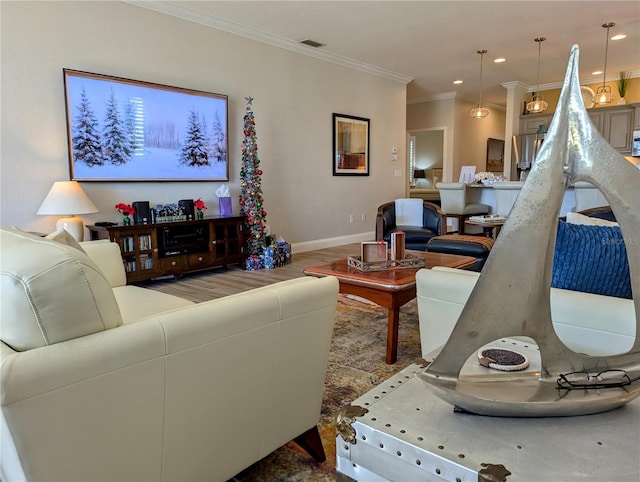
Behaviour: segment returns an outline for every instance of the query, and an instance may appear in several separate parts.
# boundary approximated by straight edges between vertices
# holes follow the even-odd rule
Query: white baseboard
[[[365,241],[371,241],[375,239],[375,232],[365,232],[356,234],[315,240],[296,243],[292,243],[292,253],[299,253],[338,246]]]

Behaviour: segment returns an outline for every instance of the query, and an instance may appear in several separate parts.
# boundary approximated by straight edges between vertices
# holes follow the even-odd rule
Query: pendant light
[[[606,40],[605,56],[603,74],[603,85],[597,88],[596,94],[593,98],[593,102],[597,105],[604,105],[611,104],[614,99],[614,96],[611,91],[610,87],[606,85],[606,72],[608,49],[609,35],[609,31],[611,27],[615,26],[615,23],[611,22],[602,25],[602,27],[607,29]]]
[[[483,57],[487,50],[478,50],[477,53],[480,54],[480,94],[478,106],[470,111],[470,115],[472,118],[479,119],[487,117],[489,114],[489,110],[483,107],[482,106],[482,75]]]
[[[526,106],[527,111],[531,113],[539,113],[545,111],[548,106],[548,102],[544,101],[543,97],[539,95],[539,74],[540,70],[541,50],[541,43],[547,39],[544,37],[539,37],[534,39],[538,44],[538,56],[537,79],[537,85],[535,94],[532,99]]]

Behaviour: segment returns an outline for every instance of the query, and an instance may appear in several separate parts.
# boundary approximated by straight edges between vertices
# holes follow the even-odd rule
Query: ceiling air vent
[[[310,39],[303,39],[305,40],[301,40],[300,43],[303,44],[316,48],[321,47],[326,45]]]

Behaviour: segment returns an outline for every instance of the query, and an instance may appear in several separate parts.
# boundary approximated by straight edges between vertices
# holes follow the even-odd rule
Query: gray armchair
[[[465,220],[472,215],[484,214],[488,214],[490,210],[490,206],[476,203],[468,203],[466,200],[466,184],[462,183],[446,183],[440,182],[435,185],[440,193],[442,210],[449,216],[456,218],[458,223],[457,230],[458,234],[464,234]]]
[[[391,232],[398,230],[403,231],[405,235],[405,249],[425,251],[427,242],[433,237],[446,233],[446,216],[438,205],[419,199],[398,199],[398,200],[383,204],[378,209],[376,220],[376,241],[383,240],[390,244]]]

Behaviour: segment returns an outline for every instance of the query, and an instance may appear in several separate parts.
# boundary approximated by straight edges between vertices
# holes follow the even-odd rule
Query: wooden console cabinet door
[[[244,255],[244,219],[240,217],[215,219],[210,225],[211,253],[211,260],[212,264],[217,266],[235,263],[242,263]]]
[[[144,280],[158,276],[158,254],[156,230],[147,226],[139,226],[141,227],[109,228],[110,238],[120,246],[124,266],[127,277],[127,282],[134,282]]]

